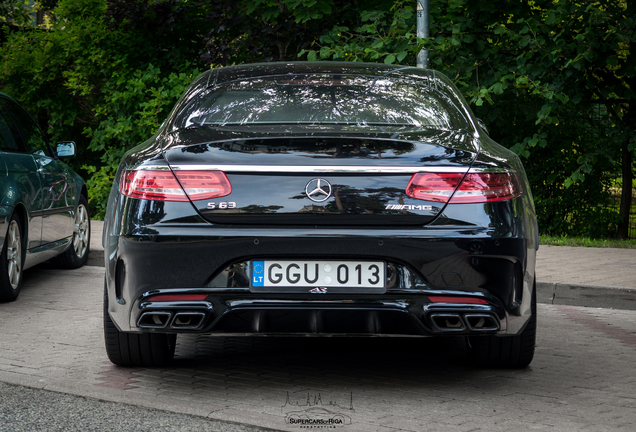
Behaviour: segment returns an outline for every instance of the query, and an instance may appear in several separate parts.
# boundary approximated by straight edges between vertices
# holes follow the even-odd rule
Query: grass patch
[[[590,247],[613,248],[623,248],[636,249],[636,239],[623,240],[615,239],[593,239],[585,237],[553,236],[545,235],[540,235],[540,245],[570,246],[579,247]]]

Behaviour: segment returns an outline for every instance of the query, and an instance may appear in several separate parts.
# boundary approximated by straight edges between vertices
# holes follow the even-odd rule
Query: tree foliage
[[[624,0],[551,0],[480,2],[464,0],[430,0],[431,34],[426,40],[416,38],[416,0],[135,0],[44,0],[39,3],[50,9],[47,27],[34,32],[18,26],[4,27],[5,41],[0,52],[0,86],[39,118],[52,139],[76,139],[80,151],[75,164],[89,178],[91,207],[100,215],[115,168],[124,151],[153,135],[186,85],[204,68],[251,62],[300,59],[363,61],[414,65],[417,53],[424,47],[430,51],[431,66],[452,78],[496,140],[522,156],[533,187],[542,232],[554,234],[626,235],[634,164],[636,113],[634,106],[635,70],[635,5]],[[622,185],[622,208],[618,213],[609,203],[610,190]]]
[[[315,41],[313,49],[301,51],[299,56],[312,60],[382,61],[386,63],[414,64],[416,55],[422,47],[430,51],[432,67],[442,71],[454,80],[498,141],[523,157],[534,189],[542,230],[548,233],[586,234],[594,236],[609,235],[621,224],[619,235],[625,236],[631,195],[635,138],[634,121],[635,57],[629,53],[636,40],[634,6],[624,1],[595,2],[591,1],[473,2],[467,0],[431,1],[431,37],[425,41],[416,38],[413,2],[400,0],[390,8],[363,11],[355,25],[338,23]],[[609,193],[618,176],[623,177],[623,199],[620,219],[609,203]]]
[[[88,180],[90,203],[94,216],[102,216],[114,173],[121,157],[127,150],[152,136],[187,85],[201,72],[202,65],[190,63],[187,59],[198,56],[198,46],[184,44],[184,51],[176,52],[169,38],[186,35],[186,24],[180,23],[173,27],[162,21],[163,13],[155,14],[154,8],[136,9],[136,13],[123,18],[117,15],[120,9],[101,0],[61,0],[55,9],[48,30],[39,32],[13,32],[0,53],[0,73],[3,91],[15,97],[40,121],[52,141],[74,139],[78,144],[78,157],[70,161]],[[164,31],[150,31],[148,25],[154,18]],[[170,12],[180,17],[178,8],[167,4]]]
[[[245,63],[263,61],[275,61],[296,60],[298,51],[310,47],[311,43],[331,25],[335,15],[346,21],[353,19],[359,11],[356,3],[348,0],[245,0],[239,1],[218,0],[212,1],[208,15],[210,22],[210,29],[205,39],[205,51],[201,57],[204,62],[222,66],[238,63]]]
[[[187,85],[206,67],[253,61],[294,59],[302,46],[310,44],[326,26],[325,17],[333,11],[334,1],[267,0],[248,0],[241,2],[222,0],[187,1],[183,0],[48,0],[45,6],[51,8],[46,27],[37,31],[27,28],[4,29],[7,39],[0,52],[0,84],[2,91],[14,97],[36,116],[52,141],[73,139],[77,142],[79,156],[70,162],[88,179],[90,205],[94,216],[102,217],[112,179],[121,156],[129,149],[152,136]]]
[[[0,3],[0,24],[6,24],[18,26],[22,26],[27,24],[33,19],[31,15],[32,10],[29,6],[27,1],[23,0],[2,0]]]

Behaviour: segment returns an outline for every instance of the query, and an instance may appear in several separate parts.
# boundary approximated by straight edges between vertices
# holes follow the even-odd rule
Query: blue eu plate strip
[[[264,274],[265,272],[264,261],[252,261],[252,286],[264,286]]]

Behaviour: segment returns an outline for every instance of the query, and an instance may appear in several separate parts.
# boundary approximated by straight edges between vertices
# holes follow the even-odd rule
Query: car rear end
[[[475,128],[468,111],[458,112],[467,119],[464,128],[420,127],[327,124],[315,117],[310,124],[280,125],[272,121],[249,126],[218,124],[206,129],[184,100],[181,105],[195,121],[162,135],[128,154],[119,170],[111,195],[105,229],[108,314],[120,332],[136,333],[201,333],[221,335],[353,335],[357,336],[518,335],[531,318],[536,242],[536,223],[528,184],[518,159]],[[289,79],[285,85],[311,85],[314,81],[305,77]]]

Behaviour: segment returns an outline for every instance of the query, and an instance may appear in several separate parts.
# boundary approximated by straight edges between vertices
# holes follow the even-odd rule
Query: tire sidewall
[[[23,276],[25,252],[25,239],[22,224],[19,217],[14,212],[8,225],[1,253],[0,254],[0,302],[9,302],[17,299],[21,290],[23,280]],[[16,222],[20,238],[21,247],[20,274],[19,280],[16,288],[13,288],[9,280],[7,256],[8,250],[8,236],[11,225],[14,221]]]
[[[75,231],[69,248],[65,253],[69,268],[77,268],[81,267],[87,263],[90,249],[91,223],[87,199],[82,195],[80,198],[77,209],[76,210],[76,214],[79,213],[80,207],[83,206],[85,210],[87,217],[87,229],[88,241],[86,250],[83,256],[79,257],[76,252],[74,247]]]

